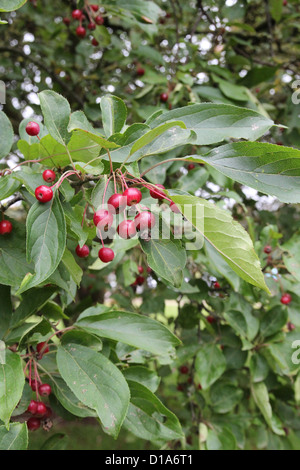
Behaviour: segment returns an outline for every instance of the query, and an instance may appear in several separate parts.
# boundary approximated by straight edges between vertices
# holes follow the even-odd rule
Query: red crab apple
[[[43,176],[44,181],[48,182],[52,182],[56,179],[56,175],[54,171],[50,169],[48,169],[44,170],[42,177]]]
[[[99,258],[102,262],[107,263],[113,260],[114,258],[114,251],[111,249],[107,247],[104,247],[100,249],[98,254]]]
[[[130,188],[127,188],[123,193],[123,197],[125,197],[126,198],[127,206],[132,206],[139,203],[140,202],[142,198],[142,194],[140,190],[137,188],[132,188],[134,187]]]
[[[158,190],[161,189],[165,189],[165,187],[161,184],[156,184],[155,187],[150,189],[150,195],[152,198],[159,199],[163,199],[165,198],[165,194],[162,192]]]
[[[127,204],[127,200],[125,196],[124,198],[124,195],[119,193],[116,193],[109,197],[107,204],[108,204],[108,209],[110,212],[118,214],[118,213],[123,211],[124,210],[125,210]]]
[[[49,348],[47,345],[45,348],[46,342],[41,342],[37,344],[36,348],[37,352],[41,355],[43,355],[49,352]]]
[[[100,230],[104,229],[102,230],[106,231],[112,226],[113,222],[113,216],[108,210],[104,209],[99,209],[101,210],[96,211],[94,215],[93,219],[95,226]]]
[[[80,9],[76,9],[72,11],[72,17],[75,19],[80,20],[82,16],[82,11]]]
[[[84,244],[80,249],[80,245],[77,245],[76,249],[76,253],[78,257],[83,258],[85,258],[89,256],[89,253],[90,251],[88,246]]]
[[[81,38],[84,38],[86,34],[86,29],[82,26],[78,26],[76,29],[76,35]]]
[[[266,245],[264,248],[264,253],[269,254],[272,252],[272,247],[270,245]]]
[[[45,397],[50,395],[52,390],[50,385],[46,383],[45,384],[41,384],[38,389],[38,391],[40,395]]]
[[[52,188],[45,185],[40,185],[42,186],[37,187],[35,191],[35,195],[36,199],[40,202],[45,203],[49,202],[53,197],[53,193]]]
[[[280,300],[282,304],[286,305],[290,303],[291,303],[292,299],[292,296],[290,294],[286,293],[284,294],[283,294]]]
[[[40,428],[40,419],[33,417],[32,417],[28,419],[27,424],[26,422],[29,431],[34,431]]]
[[[118,233],[121,238],[128,239],[134,237],[136,234],[136,229],[135,222],[132,220],[124,220],[118,225],[117,230]]]
[[[38,135],[40,131],[40,127],[38,123],[32,121],[27,124],[25,129],[27,134],[30,136],[36,136]]]
[[[161,93],[160,97],[160,101],[163,102],[167,102],[169,97],[168,93]]]
[[[154,214],[148,211],[144,211],[136,215],[134,219],[135,225],[137,231],[146,230],[151,228],[155,225],[156,221]]]
[[[12,224],[9,220],[2,220],[0,223],[0,234],[2,235],[11,233],[13,229],[13,225]]]

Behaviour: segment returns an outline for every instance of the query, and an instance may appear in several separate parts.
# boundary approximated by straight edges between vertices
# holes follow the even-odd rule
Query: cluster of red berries
[[[51,386],[47,383],[42,383],[39,377],[36,372],[33,379],[30,372],[29,379],[29,383],[31,387],[32,391],[36,393],[37,400],[31,400],[26,411],[32,415],[27,421],[28,430],[33,431],[39,429],[41,425],[42,421],[44,421],[51,417],[52,413],[51,408],[44,403],[40,398],[43,397],[49,397],[52,391]],[[49,352],[49,348],[45,342],[41,342],[37,344],[36,350],[37,358],[41,359],[43,355]]]
[[[79,21],[79,25],[76,29],[76,35],[81,38],[86,37],[87,29],[91,31],[95,30],[97,25],[104,25],[104,20],[103,16],[99,12],[99,5],[93,5],[85,4],[84,10],[76,9],[72,11],[72,18]],[[68,17],[64,17],[63,21],[65,25],[69,26],[72,20]],[[92,38],[91,44],[98,47],[99,43],[95,38]],[[87,21],[87,28],[82,24]]]
[[[179,369],[180,374],[184,375],[189,375],[186,382],[182,382],[178,383],[177,388],[178,391],[185,391],[186,386],[194,383],[193,376],[188,374],[190,374],[190,370],[188,366],[184,365],[182,365]],[[197,388],[199,390],[203,389],[202,388],[201,384],[194,384]]]

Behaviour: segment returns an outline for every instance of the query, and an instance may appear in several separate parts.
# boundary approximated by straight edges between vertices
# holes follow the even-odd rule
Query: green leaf
[[[100,146],[107,149],[114,149],[120,147],[117,144],[108,140],[103,136],[90,124],[85,115],[82,111],[77,111],[74,113],[72,113],[69,124],[68,129],[70,132],[75,130],[78,136],[87,138],[88,137],[91,141],[96,142]]]
[[[160,400],[147,388],[143,385],[133,381],[129,381],[131,400],[126,418],[124,422],[124,427],[138,437],[144,439],[152,441],[167,441],[175,439],[181,439],[183,436],[180,424],[176,416],[162,404]]]
[[[77,397],[81,401],[87,406],[95,410],[101,421],[105,432],[116,438],[119,434],[120,428],[125,418],[129,403],[130,393],[126,382],[123,376],[116,366],[103,355],[83,346],[76,344],[69,344],[64,347],[60,346],[57,353],[57,362],[59,370],[63,378],[69,387]]]
[[[156,127],[148,132],[146,133],[135,142],[131,149],[130,154],[131,155],[147,145],[170,129],[177,127],[179,127],[183,129],[186,129],[186,125],[181,121],[174,121],[167,123],[160,126]]]
[[[283,1],[281,0],[270,0],[270,12],[273,19],[277,22],[279,22],[282,16],[283,5]]]
[[[237,388],[235,385],[221,382],[217,382],[211,387],[210,392],[210,398],[213,409],[214,412],[219,413],[227,413],[242,400],[243,394],[242,390]]]
[[[10,121],[6,115],[3,111],[0,111],[0,159],[6,157],[9,153],[11,149],[13,142],[14,134],[12,126]],[[5,10],[2,10],[0,7],[0,12]]]
[[[251,355],[250,364],[250,369],[252,381],[255,383],[264,381],[270,371],[270,369],[266,360],[263,356],[258,353]]]
[[[8,12],[16,10],[20,8],[25,4],[27,0],[0,0],[0,11],[3,12]]]
[[[35,274],[30,276],[20,287],[19,292],[20,293],[43,282],[54,272],[63,256],[65,250],[66,238],[66,230],[64,214],[59,200],[56,195],[49,203],[42,204],[37,202],[32,206],[28,214],[26,223],[27,233],[27,241],[26,246],[28,259],[33,261],[35,266]]]
[[[136,365],[138,366],[132,366],[127,369],[124,369],[124,375],[126,379],[132,381],[137,382],[143,385],[148,388],[151,392],[155,393],[159,385],[160,381],[160,377],[157,376],[156,372],[145,367]]]
[[[279,426],[276,417],[273,416],[272,408],[269,401],[269,397],[268,390],[264,382],[260,382],[252,385],[251,389],[254,400],[256,404],[260,410],[265,420],[275,434],[280,435],[284,435],[285,433],[281,426]]]
[[[28,432],[26,422],[22,423],[11,423],[9,430],[4,426],[0,426],[0,450],[26,450],[28,445]]]
[[[195,365],[195,369],[200,382],[203,389],[205,390],[211,386],[222,375],[226,368],[226,361],[224,356],[222,352],[217,345],[211,344],[204,344],[198,352],[196,356]]]
[[[7,349],[6,354],[6,364],[0,364],[0,418],[4,423],[8,430],[11,415],[21,398],[25,382],[21,358],[18,354],[14,353]]]
[[[8,328],[11,320],[12,312],[11,294],[11,290],[9,286],[5,286],[0,284],[0,297],[1,301],[0,306],[0,339],[4,337],[4,335]],[[2,363],[1,361],[0,359],[0,363]]]
[[[28,272],[33,272],[33,265],[26,262],[25,228],[23,224],[14,220],[13,222],[14,230],[7,236],[0,236],[0,284],[9,285],[19,287],[24,277]]]
[[[233,270],[244,280],[269,292],[264,280],[264,277],[261,271],[259,260],[254,250],[252,242],[248,234],[241,225],[233,220],[230,213],[219,208],[215,205],[203,199],[193,196],[171,196],[171,198],[176,204],[180,206],[183,214],[192,224],[195,230],[207,240],[218,252]]]
[[[172,110],[162,114],[152,121],[150,125],[153,128],[172,120],[178,120],[183,121],[187,129],[196,133],[197,138],[193,143],[196,145],[207,145],[219,142],[225,139],[231,138],[256,140],[260,137],[273,125],[273,121],[258,113],[249,109],[222,104],[200,103]]]
[[[174,348],[181,343],[168,329],[159,322],[141,315],[128,312],[118,311],[105,312],[98,315],[93,310],[93,314],[90,318],[89,316],[79,317],[75,325],[101,337],[107,338],[125,343],[138,348],[149,351],[156,355],[174,355]]]
[[[123,127],[125,124],[127,116],[127,109],[122,99],[116,96],[110,95],[106,95],[101,98],[100,105],[102,113],[102,120],[104,131],[107,138],[114,134],[122,131]]]
[[[287,309],[278,306],[273,308],[269,311],[265,313],[261,321],[260,329],[260,333],[263,337],[267,337],[272,335],[276,333],[282,329],[287,322],[288,318],[288,314]]]
[[[66,248],[62,258],[62,262],[69,272],[74,281],[78,286],[80,285],[83,274],[83,272],[81,268],[77,263],[72,253]]]
[[[12,175],[5,175],[7,176],[2,176],[0,179],[0,200],[7,198],[12,195],[20,188],[21,184],[20,182],[15,179]],[[1,126],[0,128],[0,133],[1,131]],[[0,138],[1,140],[1,135]]]
[[[291,203],[295,203],[300,202],[300,192],[299,188],[300,178],[300,150],[267,143],[245,142],[235,142],[235,143],[224,145],[212,150],[203,156],[198,155],[187,157],[189,161],[201,161],[205,162],[226,176],[232,179],[255,189],[263,193],[275,196],[282,202]]]
[[[208,432],[206,443],[207,447],[207,450],[236,450],[236,441],[235,437],[231,431],[227,428],[223,428],[220,432],[217,432],[213,430],[209,429]]]
[[[63,145],[67,145],[70,139],[71,135],[68,131],[68,126],[70,118],[71,111],[70,106],[67,100],[56,92],[49,90],[44,90],[38,94],[42,111],[44,118],[45,124],[49,132],[54,139],[58,142]]]

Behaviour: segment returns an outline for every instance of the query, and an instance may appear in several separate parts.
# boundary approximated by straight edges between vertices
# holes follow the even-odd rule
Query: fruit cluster
[[[32,399],[28,405],[27,412],[32,415],[27,421],[28,430],[33,431],[39,429],[42,423],[46,423],[46,420],[50,418],[52,414],[52,409],[41,400],[41,397],[49,397],[52,391],[51,386],[47,383],[43,383],[38,373],[38,369],[36,361],[41,359],[43,355],[49,352],[49,348],[46,342],[39,342],[36,347],[36,352],[32,347],[29,354],[29,358],[24,371],[26,376],[28,370],[27,378],[32,391],[36,393],[36,400]]]
[[[80,38],[85,38],[87,33],[87,29],[91,31],[95,30],[97,26],[104,24],[104,20],[103,16],[99,12],[99,5],[91,5],[86,2],[83,9],[77,9],[73,10],[71,15],[73,19],[78,21],[79,23],[75,31],[77,36]],[[71,20],[68,16],[63,18],[63,23],[67,26],[71,25]],[[92,38],[91,42],[93,46],[98,46],[99,42],[94,38]]]

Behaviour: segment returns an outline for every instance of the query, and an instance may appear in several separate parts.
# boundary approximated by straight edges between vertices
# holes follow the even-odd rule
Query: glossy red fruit
[[[170,204],[170,208],[172,212],[176,213],[180,213],[180,211],[177,205],[173,202]]]
[[[163,199],[165,198],[165,194],[162,192],[158,190],[159,189],[165,189],[165,187],[164,186],[160,184],[156,184],[154,188],[150,189],[150,195],[152,198],[159,199]]]
[[[12,224],[9,220],[2,220],[0,223],[0,234],[2,235],[11,233],[13,229],[13,225]]]
[[[125,210],[127,204],[127,200],[125,196],[124,198],[124,195],[119,193],[115,193],[109,198],[107,203],[108,205],[108,209],[110,212],[118,214],[124,210]]]
[[[40,202],[45,203],[49,202],[53,197],[53,192],[51,188],[45,185],[40,185],[42,186],[37,187],[35,191],[35,195],[36,199]]]
[[[160,101],[163,102],[167,102],[169,97],[168,93],[161,93],[160,97]]]
[[[264,248],[264,253],[269,254],[272,252],[272,247],[270,245],[266,245]]]
[[[287,325],[287,327],[289,331],[293,331],[296,327],[292,322],[288,322]]]
[[[72,11],[72,17],[75,19],[80,20],[82,16],[82,11],[80,9],[76,9]]]
[[[49,169],[44,170],[42,177],[43,176],[44,181],[48,182],[52,182],[56,179],[56,175],[54,171]]]
[[[38,389],[39,394],[44,397],[46,397],[50,395],[52,391],[51,386],[49,384],[45,383],[46,384],[41,384]]]
[[[140,202],[142,198],[142,194],[140,190],[137,188],[128,188],[123,192],[123,196],[126,198],[127,206],[132,206],[139,203]]]
[[[37,344],[36,349],[38,353],[43,355],[49,352],[49,348],[47,345],[44,349],[44,347],[46,344],[46,342],[41,342]]]
[[[26,129],[26,133],[30,136],[36,136],[38,135],[40,131],[40,127],[38,123],[34,122],[29,122],[26,126],[25,131]]]
[[[68,26],[69,26],[71,21],[70,18],[66,17],[64,18],[63,19],[63,23]]]
[[[31,382],[31,387],[32,391],[36,391],[41,384],[40,382],[35,379],[34,378]]]
[[[182,365],[184,366],[181,366],[179,370],[180,370],[180,373],[184,374],[188,374],[189,370],[189,369],[186,365]]]
[[[99,6],[97,5],[90,5],[91,9],[95,12],[97,12],[99,10]]]
[[[136,229],[135,222],[132,220],[124,220],[118,225],[117,230],[118,233],[121,238],[128,239],[134,237],[136,234]]]
[[[113,260],[114,258],[114,251],[111,249],[107,247],[104,247],[99,250],[98,255],[101,261],[105,263],[107,263]]]
[[[97,25],[103,25],[104,23],[104,19],[101,15],[97,15],[99,16],[96,16],[94,20]]]
[[[290,294],[286,293],[284,294],[283,294],[280,300],[282,304],[286,305],[289,304],[292,300],[292,296]]]
[[[150,273],[148,274],[152,273],[152,269],[149,267],[147,267],[147,273]]]
[[[156,220],[154,214],[148,211],[144,211],[136,215],[134,219],[135,226],[137,231],[143,231],[151,228],[155,226]]]
[[[216,281],[215,283],[214,281],[213,287],[216,289],[220,289],[221,286],[220,285],[218,281]]]
[[[91,22],[88,24],[88,29],[91,30],[95,30],[96,26],[96,24]]]
[[[104,209],[99,209],[101,210],[96,211],[93,218],[94,223],[96,227],[100,230],[108,231],[111,226],[112,226],[113,222],[113,216],[108,210]]]
[[[209,315],[206,317],[206,318],[209,323],[212,324],[216,322],[216,320],[213,316]]]
[[[94,37],[91,42],[91,44],[95,47],[96,47],[100,44],[99,43]]]
[[[34,400],[31,400],[27,409],[28,412],[32,414],[36,414],[37,410],[37,408],[38,402]]]
[[[76,29],[76,35],[81,38],[84,38],[86,35],[86,29],[82,26],[78,26]]]
[[[47,408],[45,404],[42,402],[38,402],[37,405],[36,415],[40,416],[40,417],[44,416],[47,412]]]
[[[141,67],[138,67],[136,71],[137,75],[139,76],[143,76],[145,73],[145,69]]]
[[[143,266],[139,265],[138,267],[138,271],[141,275],[144,271],[144,270]]]
[[[196,166],[192,163],[190,163],[187,168],[189,172],[190,171],[193,170],[195,167]]]
[[[83,258],[85,258],[89,256],[89,253],[90,251],[88,246],[84,244],[80,249],[80,245],[77,245],[76,249],[76,253],[78,257]]]
[[[29,418],[26,424],[29,431],[34,431],[40,428],[40,419],[34,417],[30,417],[32,418]]]

